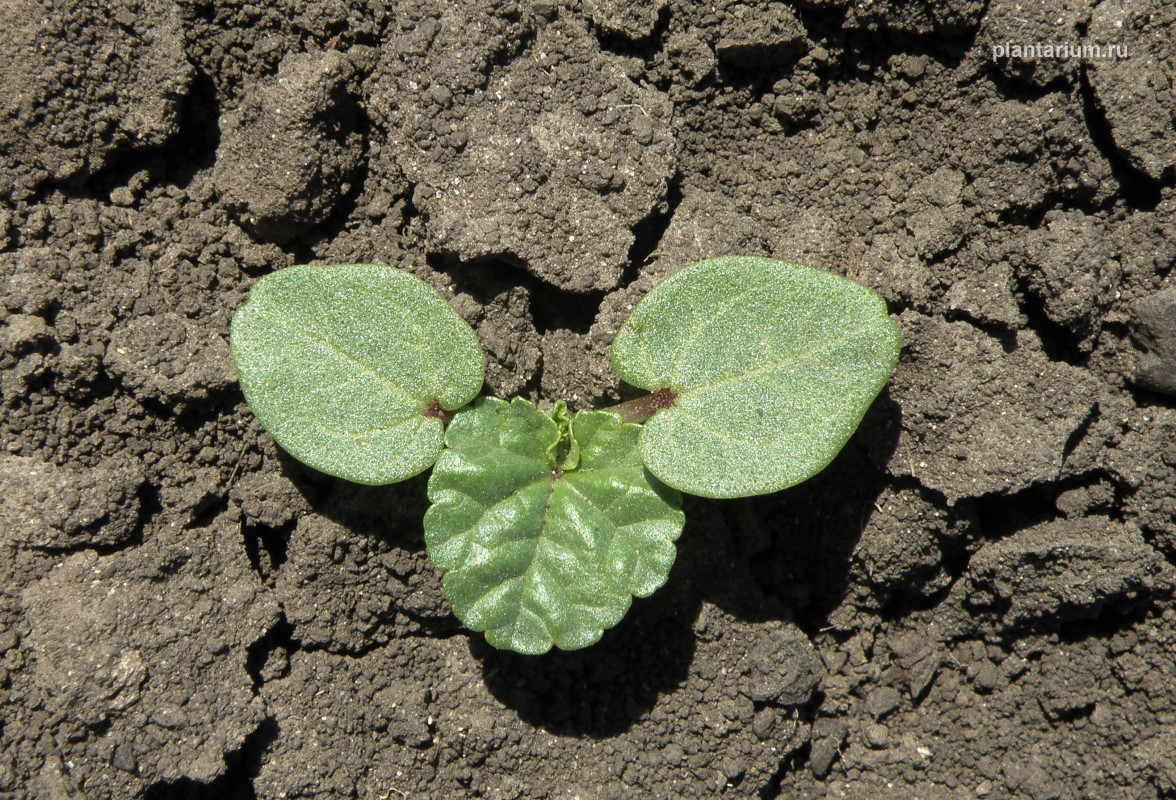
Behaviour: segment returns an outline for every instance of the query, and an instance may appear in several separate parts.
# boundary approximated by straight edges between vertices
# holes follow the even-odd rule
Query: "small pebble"
[[[152,714],[151,720],[162,727],[170,729],[176,729],[185,726],[188,722],[186,714],[183,709],[176,705],[170,704],[164,704]]]
[[[1137,369],[1133,377],[1134,383],[1146,389],[1167,394],[1176,394],[1176,289],[1167,289],[1136,302],[1132,308],[1134,316],[1132,331],[1133,336],[1145,351],[1140,357]]]
[[[989,663],[985,663],[977,672],[974,679],[974,686],[977,691],[983,694],[990,693],[1000,686],[1001,679],[1000,672],[996,665]]]
[[[893,711],[899,706],[901,698],[899,692],[894,687],[882,686],[871,691],[866,701],[865,707],[868,714],[875,719],[880,719]]]
[[[813,722],[811,734],[812,742],[809,761],[810,770],[816,779],[824,779],[828,774],[840,751],[848,730],[848,725],[844,720],[833,718],[819,718]]]
[[[728,782],[734,782],[742,778],[746,771],[746,766],[734,758],[728,757],[722,760],[719,765],[719,769]]]
[[[110,201],[115,205],[125,207],[130,206],[134,203],[135,199],[134,195],[128,187],[120,186],[112,190],[110,194]]]
[[[1097,703],[1090,716],[1090,722],[1094,725],[1100,727],[1106,727],[1112,724],[1114,718],[1114,714],[1108,703]]]
[[[889,730],[887,726],[883,724],[875,722],[869,722],[864,726],[863,735],[865,741],[868,746],[874,749],[881,749],[886,747],[889,742]]]
[[[115,746],[111,756],[111,765],[117,769],[127,772],[133,773],[137,772],[137,760],[134,752],[130,745],[124,742]]]

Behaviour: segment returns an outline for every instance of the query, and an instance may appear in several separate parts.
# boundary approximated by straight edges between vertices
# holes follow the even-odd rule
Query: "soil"
[[[255,4],[187,0],[0,0],[0,392],[4,409],[0,468],[0,798],[54,800],[264,798],[1146,798],[1176,796],[1176,286],[1176,3],[1130,0],[773,3],[591,0],[286,0]],[[592,408],[628,397],[608,366],[608,344],[634,302],[663,276],[697,259],[733,253],[773,256],[845,273],[883,293],[903,331],[904,355],[892,381],[838,460],[806,485],[742,502],[691,500],[672,579],[591,649],[533,658],[495,651],[453,619],[422,545],[424,477],[394,487],[360,488],[317,474],[286,457],[254,421],[237,388],[226,341],[230,317],[259,276],[298,262],[397,264],[432,283],[477,330],[488,353],[488,391]],[[992,58],[995,45],[1035,42],[1126,45],[1117,59]]]

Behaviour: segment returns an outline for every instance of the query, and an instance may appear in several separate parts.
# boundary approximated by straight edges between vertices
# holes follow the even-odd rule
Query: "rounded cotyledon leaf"
[[[871,289],[834,273],[768,258],[726,257],[702,261],[680,270],[649,292],[618,332],[611,351],[614,366],[623,381],[668,400],[644,425],[640,447],[646,467],[665,483],[684,492],[718,499],[774,492],[808,479],[826,466],[843,447],[894,370],[902,344],[883,299]]]
[[[443,586],[457,617],[470,629],[483,632],[492,646],[536,655],[552,648],[575,649],[593,644],[625,615],[634,596],[645,597],[664,584],[675,556],[675,544],[684,524],[680,494],[657,481],[643,466],[637,449],[641,426],[625,424],[608,412],[581,412],[569,419],[563,404],[546,414],[525,399],[480,398],[473,406],[458,413],[446,433],[446,447],[429,478],[428,493],[432,505],[424,517],[425,539],[430,558],[445,571]]]
[[[465,405],[480,391],[484,376],[484,358],[475,333],[435,290],[412,275],[390,266],[358,265],[296,265],[265,276],[252,287],[248,303],[234,314],[229,342],[244,395],[261,424],[288,453],[320,471],[363,484],[384,484],[406,479],[427,469],[437,458],[443,443],[445,413]]]

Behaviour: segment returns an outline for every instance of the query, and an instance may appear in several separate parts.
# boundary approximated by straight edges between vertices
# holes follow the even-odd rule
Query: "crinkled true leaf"
[[[648,468],[665,483],[682,491],[709,497],[736,497],[777,491],[805,480],[824,468],[845,444],[896,366],[901,341],[883,299],[870,288],[829,272],[767,258],[727,257],[700,262],[684,269],[654,288],[637,306],[614,340],[612,358],[618,374],[629,384],[652,391],[667,388],[678,395],[673,407],[657,412],[643,427],[640,450]]]
[[[683,527],[680,494],[659,483],[643,466],[638,452],[639,426],[623,423],[606,412],[581,412],[569,421],[560,407],[548,415],[520,397],[510,403],[484,397],[456,415],[446,434],[446,446],[429,479],[428,493],[433,504],[425,516],[425,538],[430,558],[445,571],[443,586],[457,617],[496,647],[538,655],[554,645],[567,650],[592,645],[627,612],[633,596],[645,597],[664,584],[675,556],[675,542]]]
[[[454,410],[471,401],[483,384],[484,358],[474,332],[434,289],[410,274],[391,267],[370,265],[303,266],[289,267],[264,277],[253,286],[248,303],[234,314],[230,345],[243,391],[255,415],[281,446],[304,463],[324,472],[364,484],[382,484],[406,479],[430,467],[442,448],[444,431],[439,409]]]

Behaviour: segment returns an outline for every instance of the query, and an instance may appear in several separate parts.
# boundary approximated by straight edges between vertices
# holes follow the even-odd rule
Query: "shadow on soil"
[[[878,464],[884,464],[896,446],[900,409],[885,393],[875,403],[858,432],[830,466],[808,482],[773,495],[730,501],[685,497],[686,527],[678,545],[678,558],[667,585],[645,600],[637,600],[626,618],[589,649],[531,657],[495,650],[478,637],[471,640],[472,654],[482,663],[486,684],[495,697],[530,724],[561,735],[607,738],[624,732],[653,708],[660,694],[671,691],[687,679],[696,650],[694,624],[705,601],[747,622],[789,618],[810,632],[822,627],[848,587],[851,555],[885,482]]]
[[[854,437],[828,467],[808,482],[772,495],[723,501],[685,496],[686,527],[678,543],[678,558],[667,584],[650,598],[636,600],[626,618],[589,649],[530,657],[493,649],[480,637],[471,637],[472,654],[482,665],[487,689],[528,723],[562,735],[608,738],[622,733],[653,708],[660,696],[686,681],[696,651],[694,624],[705,601],[744,621],[793,620],[809,633],[827,625],[827,614],[838,605],[849,583],[850,557],[884,487],[883,467],[896,447],[901,411],[885,391],[874,403]],[[281,454],[283,470],[318,512],[363,535],[378,536],[409,550],[423,547],[420,522],[427,508],[427,474],[392,486],[359,486],[322,475]],[[266,550],[284,550],[284,543],[261,543]]]

